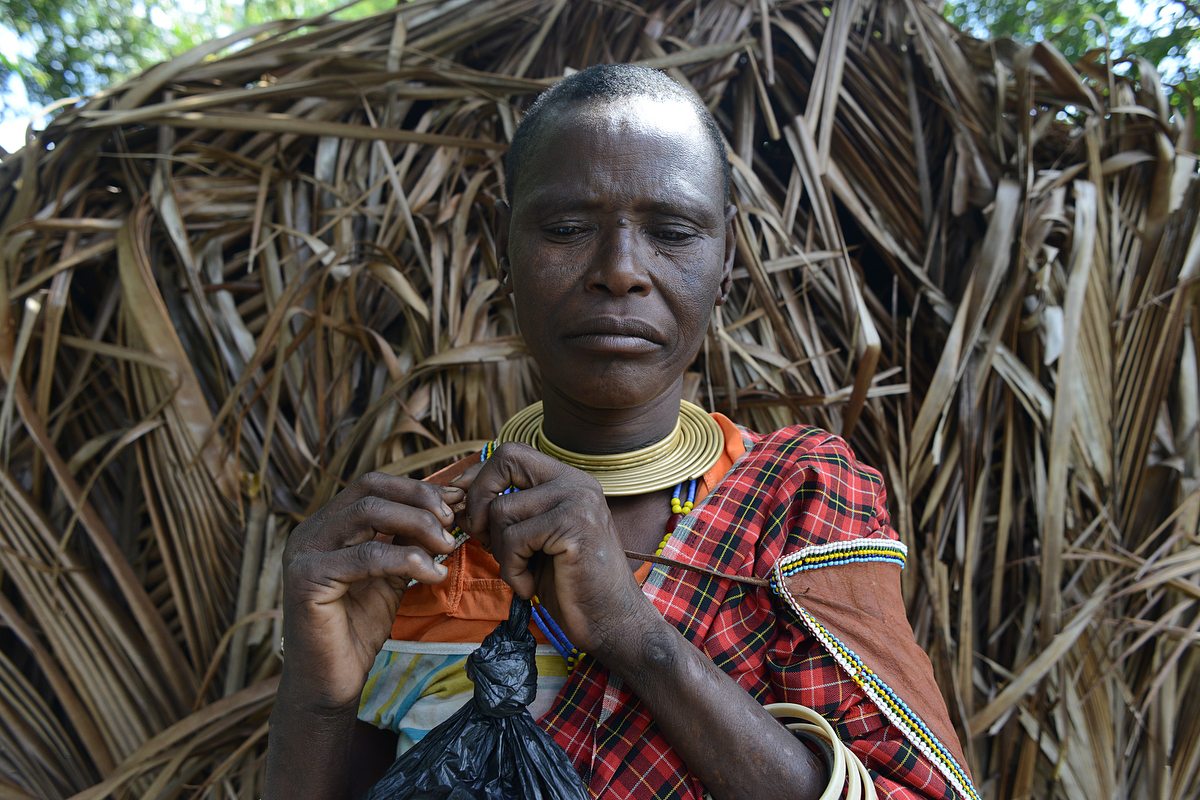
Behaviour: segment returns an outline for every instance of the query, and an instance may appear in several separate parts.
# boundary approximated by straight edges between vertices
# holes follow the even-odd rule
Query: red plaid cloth
[[[796,616],[771,590],[708,577],[690,570],[656,565],[643,589],[667,619],[760,703],[787,702],[806,705],[824,716],[870,770],[881,798],[954,798],[954,790],[937,769],[887,719]],[[796,426],[765,436],[745,434],[753,445],[732,471],[677,530],[663,556],[727,573],[767,578],[779,557],[811,545],[861,538],[897,538],[888,523],[884,487],[879,473],[858,463],[843,440],[816,428]],[[704,798],[705,790],[660,733],[640,701],[595,660],[585,657],[541,723],[567,752],[595,796],[607,798]]]

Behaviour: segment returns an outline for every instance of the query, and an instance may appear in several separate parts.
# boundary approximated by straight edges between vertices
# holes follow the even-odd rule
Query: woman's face
[[[520,329],[541,371],[545,392],[556,391],[581,406],[608,409],[636,408],[672,389],[699,350],[713,307],[725,301],[733,259],[732,208],[726,210],[721,169],[693,109],[683,102],[631,97],[614,102],[575,104],[554,112],[524,155],[511,209],[499,205],[498,238]]]

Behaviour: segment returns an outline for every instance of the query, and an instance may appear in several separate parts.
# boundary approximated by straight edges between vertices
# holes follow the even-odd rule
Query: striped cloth
[[[361,696],[358,718],[379,728],[399,733],[398,756],[417,743],[431,730],[459,710],[472,697],[473,685],[466,673],[467,656],[478,647],[478,643],[416,642],[389,640],[376,658]],[[547,712],[566,680],[566,664],[552,646],[539,644],[535,655],[538,671],[537,696],[528,709],[535,719]]]

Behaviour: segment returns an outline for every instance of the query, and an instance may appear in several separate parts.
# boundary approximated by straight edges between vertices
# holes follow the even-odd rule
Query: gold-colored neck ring
[[[644,448],[625,453],[609,454],[584,454],[571,451],[554,444],[545,435],[543,429],[543,405],[538,402],[517,413],[503,427],[498,438],[499,442],[523,442],[564,463],[588,473],[598,480],[606,496],[626,496],[650,493],[702,476],[718,461],[724,445],[724,437],[717,422],[700,407],[686,401],[681,401],[680,415],[674,428],[667,437]]]

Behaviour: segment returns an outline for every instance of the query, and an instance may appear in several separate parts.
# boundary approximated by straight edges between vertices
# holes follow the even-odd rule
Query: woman
[[[702,343],[712,308],[726,301],[735,249],[727,160],[712,118],[690,94],[656,71],[600,66],[575,74],[544,94],[521,122],[505,167],[511,207],[498,203],[496,235],[502,281],[543,381],[542,416],[501,437],[535,443],[504,442],[445,486],[379,475],[361,478],[294,532],[285,555],[285,658],[268,754],[268,797],[347,797],[378,776],[395,755],[395,735],[366,735],[359,708],[376,707],[374,722],[400,701],[398,688],[381,700],[374,688],[391,668],[380,648],[429,643],[424,652],[465,644],[507,611],[506,585],[526,599],[536,595],[548,636],[571,656],[535,716],[565,749],[594,795],[613,797],[816,798],[825,789],[826,765],[762,708],[775,700],[815,705],[872,770],[881,797],[974,795],[926,659],[915,647],[899,598],[897,563],[904,555],[889,527],[879,475],[857,464],[843,442],[817,429],[796,427],[763,437],[740,431],[722,417],[680,413],[682,377]],[[625,553],[655,554],[732,578],[628,558]],[[456,551],[449,532],[457,524],[473,539]],[[645,463],[608,470],[623,456]],[[392,714],[386,728],[412,731]]]

